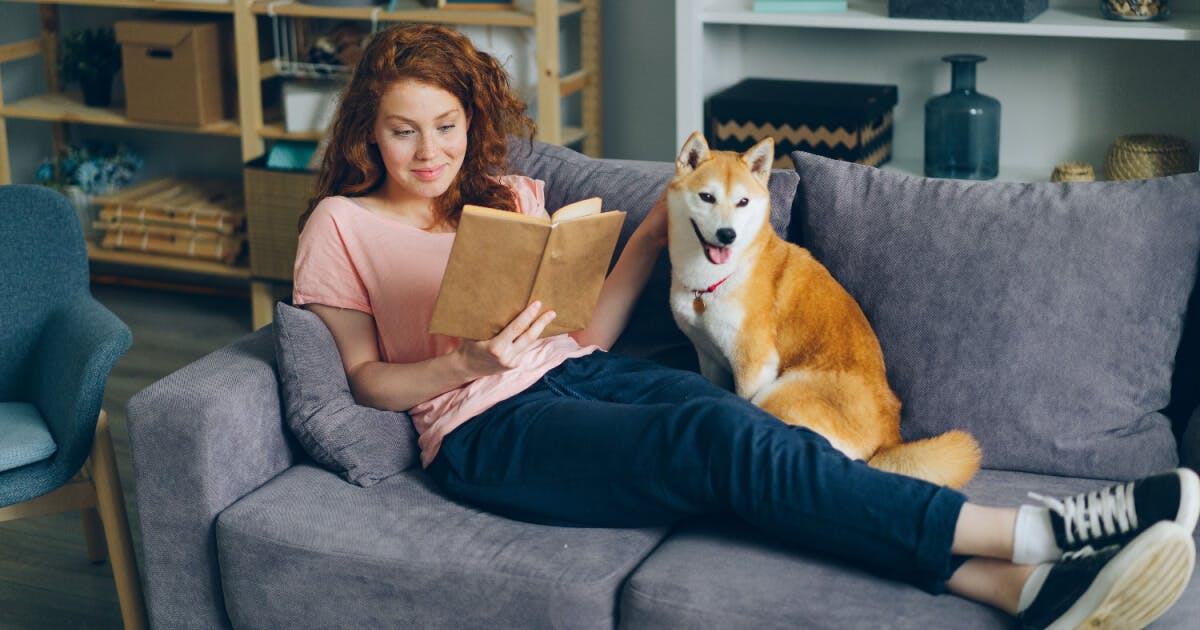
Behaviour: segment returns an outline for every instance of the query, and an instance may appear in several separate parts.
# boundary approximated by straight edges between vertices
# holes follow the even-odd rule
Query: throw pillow
[[[315,461],[354,484],[367,488],[420,462],[415,430],[407,413],[385,411],[358,405],[354,401],[335,340],[321,319],[314,313],[279,302],[275,309],[275,342],[286,423],[301,446]]]
[[[1170,423],[1160,412],[1169,402],[1173,362],[1200,249],[1200,174],[1125,182],[1028,184],[929,179],[869,168],[799,152],[792,155],[801,179],[798,195],[801,240],[859,302],[882,342],[890,382],[903,403],[902,431],[909,440],[963,427],[980,439],[986,467],[1096,478],[1133,478],[1177,465],[1178,455]]]

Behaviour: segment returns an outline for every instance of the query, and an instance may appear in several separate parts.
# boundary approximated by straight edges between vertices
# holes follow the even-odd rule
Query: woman
[[[532,303],[492,340],[474,341],[428,335],[427,327],[463,203],[544,216],[542,182],[505,174],[507,134],[532,134],[532,126],[498,62],[452,30],[432,26],[392,28],[374,36],[357,67],[334,123],[315,198],[302,218],[293,300],[319,315],[335,337],[355,396],[362,405],[411,412],[427,472],[446,493],[514,518],[549,523],[619,527],[665,523],[699,513],[732,512],[774,536],[837,554],[849,562],[936,593],[946,590],[1017,615],[1027,627],[1075,627],[1102,616],[1118,627],[1142,627],[1166,610],[1186,585],[1195,551],[1191,537],[1200,498],[1196,474],[1183,469],[1041,507],[997,508],[974,505],[954,490],[875,470],[846,458],[812,431],[787,425],[694,374],[609,354],[666,239],[666,211],[660,199],[630,238],[603,289],[592,325],[580,332],[538,339],[555,314]],[[1183,568],[1158,559],[1182,553],[1190,559]]]

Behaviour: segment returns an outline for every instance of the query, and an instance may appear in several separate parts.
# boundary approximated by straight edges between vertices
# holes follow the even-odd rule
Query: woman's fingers
[[[537,300],[532,302],[523,310],[503,329],[492,339],[494,341],[507,344],[512,343],[534,323],[541,308],[541,302]]]
[[[556,312],[551,310],[543,313],[534,320],[530,326],[514,340],[513,345],[515,350],[519,352],[523,351],[537,341],[546,327],[556,316]]]

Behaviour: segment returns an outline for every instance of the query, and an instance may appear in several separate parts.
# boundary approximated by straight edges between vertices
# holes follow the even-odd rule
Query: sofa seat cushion
[[[766,537],[745,525],[726,520],[706,519],[679,527],[631,576],[621,598],[621,625],[623,629],[718,628],[805,628],[812,629],[885,628],[927,630],[969,628],[1006,630],[1014,626],[1010,617],[994,609],[951,595],[931,595],[906,584],[884,580],[838,560],[803,551]],[[1026,500],[1028,490],[1049,496],[1069,495],[1102,487],[1107,482],[1024,473],[983,470],[965,490],[973,501],[987,505],[1012,505]],[[1194,574],[1185,595],[1152,627],[1156,629],[1195,628],[1195,619],[1200,618],[1200,581]]]
[[[316,628],[614,628],[620,584],[665,535],[665,529],[606,529],[553,527],[516,522],[459,504],[439,494],[421,469],[405,471],[368,488],[355,487],[325,469],[298,464],[228,508],[218,519],[216,537],[225,605],[234,627],[243,629]]]
[[[32,404],[20,402],[0,402],[0,471],[10,470],[49,458],[57,449],[57,445],[40,414]]]

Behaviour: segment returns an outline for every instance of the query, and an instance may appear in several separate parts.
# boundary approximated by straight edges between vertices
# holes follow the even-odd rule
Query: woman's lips
[[[445,169],[445,165],[434,168],[426,169],[411,169],[411,171],[417,179],[428,182],[438,179]]]

